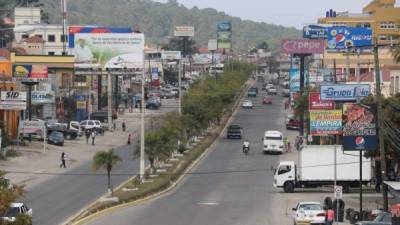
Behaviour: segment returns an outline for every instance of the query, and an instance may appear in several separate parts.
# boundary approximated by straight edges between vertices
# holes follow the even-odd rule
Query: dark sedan
[[[63,133],[57,131],[53,131],[53,133],[52,131],[48,137],[47,143],[50,144],[61,146],[65,145],[64,144],[64,137]]]

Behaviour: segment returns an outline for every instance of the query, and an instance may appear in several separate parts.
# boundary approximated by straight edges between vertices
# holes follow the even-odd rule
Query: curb
[[[102,216],[113,212],[119,209],[125,208],[133,206],[138,205],[151,200],[155,200],[167,194],[177,187],[183,184],[185,179],[187,179],[187,174],[203,160],[204,160],[209,153],[213,150],[216,144],[218,137],[221,137],[240,108],[240,103],[246,92],[249,87],[254,84],[246,83],[242,93],[234,105],[234,110],[230,117],[226,122],[225,126],[222,128],[220,133],[214,142],[185,170],[182,176],[181,176],[166,189],[154,194],[138,200],[113,206],[92,214],[79,220],[75,222],[68,222],[80,215],[93,205],[97,203],[98,200],[96,200],[90,204],[78,213],[68,218],[66,223],[65,221],[60,225],[82,225]],[[133,179],[135,177],[131,177],[131,178],[124,182],[119,185],[116,189],[120,188]],[[107,194],[102,195],[99,199],[107,195]]]

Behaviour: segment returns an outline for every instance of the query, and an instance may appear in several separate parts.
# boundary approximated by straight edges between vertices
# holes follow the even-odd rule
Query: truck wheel
[[[294,191],[294,184],[291,182],[285,182],[284,185],[284,192],[287,193],[293,193]]]

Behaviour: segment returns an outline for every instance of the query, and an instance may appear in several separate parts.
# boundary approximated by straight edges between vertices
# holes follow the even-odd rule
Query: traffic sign
[[[343,189],[343,187],[341,186],[335,186],[334,191],[334,197],[337,199],[342,199]]]

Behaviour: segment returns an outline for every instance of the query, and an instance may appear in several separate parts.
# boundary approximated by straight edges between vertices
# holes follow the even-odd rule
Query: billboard
[[[349,84],[338,84],[336,85],[322,85],[321,88],[321,99],[323,100],[344,101],[356,101],[358,96],[358,98],[361,98],[366,97],[370,95],[371,91],[370,89],[370,85],[366,84],[362,84],[358,85],[358,84],[353,85]]]
[[[305,25],[303,28],[303,38],[312,39],[327,39],[328,26],[330,26],[331,25],[313,24],[308,24],[310,25]]]
[[[26,92],[12,91],[1,91],[0,96],[0,109],[5,110],[26,110],[27,95]]]
[[[218,41],[215,39],[210,39],[208,42],[208,50],[211,51],[216,51],[218,48]]]
[[[217,24],[217,38],[218,48],[227,49],[231,49],[232,47],[232,26],[230,22],[221,22]]]
[[[181,52],[179,51],[162,51],[162,59],[165,60],[180,60],[181,58]]]
[[[321,97],[319,92],[310,92],[309,95],[309,110],[333,110],[335,107],[335,103],[334,101],[326,100],[321,100]]]
[[[327,34],[328,48],[331,49],[335,49],[339,50],[342,49],[346,49],[349,47],[371,47],[372,43],[372,29],[368,28],[363,28],[343,27],[333,27],[328,29],[328,36]]]
[[[289,82],[290,92],[299,92],[300,90],[300,70],[298,69],[290,69],[289,72]],[[305,77],[304,80],[305,83],[308,83],[308,71],[305,71],[304,74]]]
[[[69,39],[68,37],[69,48],[74,48],[75,44],[75,34],[78,33],[125,33],[131,33],[134,31],[130,28],[122,28],[108,27],[88,26],[70,26],[69,29]]]
[[[377,146],[377,133],[376,129],[377,125],[377,109],[376,105],[372,104],[366,105],[362,105],[351,103],[345,103],[343,106],[343,146],[344,150],[376,150]]]
[[[310,113],[310,134],[313,135],[328,135],[341,134],[342,132],[342,110],[311,110]]]
[[[325,50],[324,41],[325,40],[319,39],[314,40],[306,39],[283,39],[281,43],[281,52],[287,54],[323,54]]]
[[[193,26],[176,26],[174,30],[174,36],[179,37],[193,37],[195,32],[195,30]]]
[[[13,80],[16,81],[46,81],[48,78],[48,67],[45,65],[13,65]]]
[[[31,97],[32,104],[50,104],[55,103],[55,95],[54,91],[32,91],[32,99]]]

